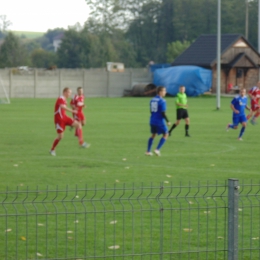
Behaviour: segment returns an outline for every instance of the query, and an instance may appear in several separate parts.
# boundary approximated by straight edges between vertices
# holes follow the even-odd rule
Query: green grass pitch
[[[8,252],[8,259],[35,259],[37,252],[51,259],[63,259],[67,256],[71,259],[80,259],[84,256],[103,256],[107,253],[113,259],[113,252],[107,248],[123,241],[113,241],[116,235],[123,239],[124,245],[115,254],[134,254],[132,244],[135,240],[135,251],[149,254],[136,259],[151,259],[149,252],[159,252],[160,244],[157,240],[162,231],[159,227],[161,216],[156,209],[156,198],[151,202],[153,207],[146,201],[142,202],[142,210],[133,212],[130,204],[126,204],[123,212],[120,203],[110,204],[108,199],[113,197],[113,187],[147,187],[164,185],[166,193],[172,194],[166,187],[193,184],[222,183],[230,178],[236,178],[245,183],[259,182],[259,125],[253,126],[249,123],[241,142],[237,140],[240,129],[225,131],[225,127],[232,119],[232,112],[229,106],[231,98],[221,98],[221,109],[217,111],[215,97],[189,98],[190,132],[191,138],[184,137],[184,121],[175,129],[161,150],[162,157],[148,157],[144,155],[150,135],[149,122],[149,98],[87,98],[85,112],[87,123],[83,130],[85,140],[92,145],[87,149],[79,148],[74,132],[66,129],[64,138],[56,148],[57,157],[50,156],[49,151],[56,134],[53,121],[54,99],[12,99],[9,105],[0,105],[0,132],[1,136],[0,147],[0,200],[5,201],[5,190],[33,191],[37,190],[74,189],[77,185],[79,198],[85,197],[84,187],[93,188],[112,188],[105,193],[90,191],[86,197],[107,198],[107,202],[97,204],[95,208],[86,204],[92,217],[86,221],[86,215],[65,214],[67,209],[72,212],[76,204],[79,211],[84,209],[83,204],[71,203],[74,194],[66,194],[69,201],[55,208],[51,203],[47,205],[37,204],[38,215],[30,203],[27,207],[19,205],[15,208],[11,202],[20,200],[51,201],[56,195],[56,200],[63,199],[66,193],[44,195],[40,192],[20,196],[10,195],[7,199],[11,204],[6,206],[9,214],[14,214],[18,210],[21,216],[4,218],[5,210],[0,209],[0,226],[2,237],[0,241],[0,259],[4,258]],[[172,203],[166,198],[163,205],[167,207],[170,203],[177,208],[181,205],[186,209],[195,209],[188,211],[164,211],[165,224],[163,234],[165,252],[204,249],[221,249],[227,241],[217,240],[216,235],[224,237],[223,209],[214,208],[215,202],[191,199],[194,203],[187,206],[185,199]],[[259,237],[259,231],[252,233],[252,223],[259,229],[259,221],[248,218],[250,211],[250,207],[242,212],[244,247],[258,248],[258,240],[251,240],[250,236]],[[172,124],[176,118],[174,98],[167,97],[167,115]],[[194,255],[196,259],[224,259],[223,251],[218,255],[207,252]],[[165,254],[164,259],[194,259],[186,254],[172,256]],[[158,196],[158,191],[143,190],[143,197],[150,195]],[[12,232],[8,233],[8,250],[5,252],[6,238],[5,228],[12,228]],[[173,217],[181,226],[171,226]],[[122,196],[127,199],[133,191],[129,190]],[[190,224],[194,232],[183,232]],[[108,223],[116,218],[119,222],[113,226]],[[199,243],[196,233],[197,228],[201,231]],[[248,252],[243,259],[253,259]],[[212,207],[210,216],[203,213]],[[74,234],[65,234],[65,230],[73,230]],[[133,201],[136,208],[140,207],[140,202]],[[157,136],[153,149],[160,140]],[[215,192],[213,187],[209,192],[209,196]],[[44,223],[44,227],[37,226],[37,223]],[[220,200],[218,206],[225,206]],[[75,225],[74,220],[79,220],[79,224]],[[168,235],[167,230],[175,231]],[[130,256],[123,259],[134,259]],[[25,242],[20,237],[26,237]],[[157,255],[152,259],[159,259]]]
[[[0,189],[13,188],[22,184],[31,188],[38,186],[42,187],[82,184],[114,185],[116,179],[122,183],[159,183],[165,180],[167,174],[172,175],[171,181],[175,183],[193,181],[221,181],[230,178],[237,178],[241,180],[258,179],[259,175],[258,155],[260,142],[259,133],[259,127],[248,124],[242,141],[237,140],[239,129],[226,132],[225,127],[231,120],[230,98],[222,98],[220,111],[215,111],[216,103],[215,98],[189,98],[190,130],[190,138],[184,138],[184,121],[174,130],[161,151],[162,157],[148,157],[144,156],[149,135],[149,98],[88,98],[85,112],[87,119],[87,125],[83,128],[85,140],[91,144],[90,149],[80,149],[73,133],[66,129],[64,138],[59,144],[56,150],[57,156],[52,158],[48,153],[56,134],[53,121],[53,110],[55,99],[13,99],[11,105],[1,105],[0,110],[1,125],[0,129],[1,137],[1,176]],[[175,122],[175,107],[173,98],[167,98],[167,114],[171,122]],[[157,137],[153,149],[158,142],[160,137]]]

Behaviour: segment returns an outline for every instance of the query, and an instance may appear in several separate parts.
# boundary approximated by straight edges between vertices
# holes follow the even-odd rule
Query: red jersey
[[[66,110],[61,108],[60,106],[63,105],[67,105],[67,104],[66,100],[64,96],[60,96],[56,101],[54,110],[54,114],[55,122],[57,122],[65,118],[66,116],[67,118],[66,111]]]
[[[75,95],[73,99],[71,100],[70,104],[76,108],[78,112],[82,112],[82,108],[84,107],[84,97],[83,95],[79,96],[80,95]]]
[[[258,110],[259,108],[260,91],[260,89],[258,87],[254,86],[254,87],[250,89],[248,93],[250,94],[251,102],[251,108],[253,112],[254,110],[254,112]]]
[[[249,90],[249,94],[253,97],[252,100],[254,100],[254,103],[258,103],[260,98],[260,89],[257,88],[259,87],[254,86],[256,87],[254,87]]]

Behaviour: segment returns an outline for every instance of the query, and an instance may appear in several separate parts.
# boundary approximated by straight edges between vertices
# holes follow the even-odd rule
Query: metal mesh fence
[[[259,238],[260,236],[260,183],[255,183],[251,182],[250,184],[243,184],[245,183],[240,184],[239,195],[239,206],[238,210],[239,214],[238,229],[239,238],[238,241],[239,255],[239,259],[260,259],[260,242]]]
[[[37,189],[32,191],[28,188],[20,187],[15,190],[8,190],[0,193],[0,230],[1,234],[0,243],[0,259],[78,259],[156,259],[186,260],[191,259],[228,259],[228,187],[226,182],[221,184],[217,182],[213,184],[207,183],[200,183],[176,186],[171,183],[156,185],[116,185],[112,187],[93,187],[55,188]],[[241,185],[240,191],[239,208],[243,209],[239,213],[239,259],[259,259],[259,229],[260,225],[259,212],[259,185]]]

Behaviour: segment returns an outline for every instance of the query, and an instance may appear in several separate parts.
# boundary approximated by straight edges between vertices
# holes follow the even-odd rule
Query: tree
[[[175,59],[177,57],[190,46],[190,42],[186,41],[182,42],[178,41],[174,41],[176,42],[169,43],[167,49],[167,61],[170,63],[172,63]]]
[[[174,4],[173,22],[175,35],[174,36],[174,41],[178,40],[183,41],[185,40],[190,41],[194,40],[200,35],[204,33],[210,34],[211,33],[216,33],[217,27],[217,0],[174,0],[175,6]]]
[[[31,63],[33,67],[40,68],[48,68],[56,65],[56,53],[51,52],[41,49],[35,49],[31,54]]]
[[[85,24],[85,26],[82,32],[88,35],[88,39],[90,43],[89,64],[90,67],[96,67],[100,66],[102,67],[106,66],[106,62],[110,61],[114,61],[123,62],[126,66],[131,67],[136,67],[136,52],[135,52],[132,44],[126,40],[125,34],[122,29],[111,29],[108,33],[103,27],[96,19],[90,18]]]
[[[165,55],[165,49],[161,48],[160,42],[161,42],[160,36],[162,32],[161,31],[159,19],[161,10],[161,5],[158,1],[154,1],[142,6],[141,10],[139,10],[139,14],[137,18],[131,22],[126,34],[128,40],[133,44],[134,48],[137,53],[137,62],[143,66],[147,65],[149,61],[154,60],[162,62],[164,58],[161,57]]]
[[[6,36],[5,35],[1,30],[0,32],[0,39],[2,39]]]
[[[258,49],[258,33],[257,35],[258,27],[258,0],[254,0],[249,2],[249,36],[249,40],[256,49]]]
[[[112,35],[110,36],[114,47],[117,53],[118,57],[118,61],[124,63],[126,67],[137,67],[138,65],[137,61],[136,63],[137,58],[137,54],[132,44],[126,39],[125,34],[122,30],[118,29],[117,29],[115,30],[114,30]]]
[[[239,33],[243,35],[244,35],[245,31],[245,9],[246,5],[245,0],[229,0],[227,1],[223,1],[221,10],[222,14],[221,19],[222,17],[222,33]]]
[[[107,62],[112,61],[125,63],[127,66],[136,67],[136,53],[132,45],[125,40],[124,32],[120,29],[111,29],[110,31],[106,31],[98,21],[92,18],[85,23],[85,25],[81,31],[79,27],[76,28],[72,27],[64,33],[64,37],[60,47],[57,52],[58,60],[58,66],[68,68],[90,68],[105,67]]]
[[[87,35],[84,33],[78,32],[72,29],[67,30],[69,31],[65,31],[63,40],[62,41],[61,45],[57,52],[58,60],[58,65],[59,67],[70,68],[84,68],[89,67],[88,56],[88,55],[90,51],[90,44],[88,40]]]
[[[36,43],[40,45],[41,48],[45,50],[52,51],[54,52],[54,49],[53,42],[50,41],[49,38],[44,35],[45,36],[40,37],[35,40]]]
[[[49,29],[44,35],[49,41],[49,43],[52,43],[55,37],[61,34],[63,34],[65,30],[62,28],[56,28],[54,29]]]
[[[55,37],[59,35],[64,33],[66,31],[62,28],[57,28],[53,29],[49,29],[43,36],[31,41],[28,48],[31,49],[32,49],[33,45],[38,46],[34,49],[38,48],[41,48],[47,51],[51,51],[54,52],[54,47],[53,42]],[[35,44],[31,43],[34,42],[35,42]]]
[[[4,38],[6,35],[6,31],[7,33],[8,27],[12,24],[8,19],[7,21],[7,16],[5,15],[0,15],[0,39]]]
[[[5,39],[5,40],[0,49],[0,67],[4,68],[5,67],[14,67],[28,65],[29,63],[28,55],[26,49],[22,44],[20,39],[16,36],[13,33],[9,32]]]
[[[24,41],[24,45],[28,52],[29,53],[30,53],[35,50],[37,49],[41,49],[41,46],[37,40],[36,42],[33,38],[32,40],[28,40]]]
[[[99,25],[99,30],[105,31],[111,35],[115,29],[120,29],[126,33],[125,40],[133,45],[134,49],[137,54],[137,62],[144,65],[151,59],[161,62],[165,62],[166,58],[166,54],[167,44],[176,41],[193,41],[202,34],[216,34],[217,30],[217,0],[100,0],[85,0],[92,9],[91,19],[98,21]],[[245,0],[226,0],[222,2],[222,33],[239,33],[243,35],[245,31]],[[258,0],[250,0],[249,5],[249,40],[255,47],[257,42],[257,10]]]
[[[103,29],[103,30],[108,32],[111,28],[116,28],[116,24],[117,10],[118,12],[117,5],[118,0],[86,0],[87,3],[90,8],[91,11],[90,16],[94,18],[98,23],[102,25]]]
[[[7,20],[7,16],[5,15],[0,15],[0,31],[4,32],[3,33],[7,32],[9,26],[12,25],[11,21]]]
[[[173,22],[174,12],[174,1],[172,0],[162,0],[162,2],[158,19],[160,33],[159,36],[160,46],[161,44],[165,50],[167,45],[167,44],[173,41],[174,41],[175,31]]]

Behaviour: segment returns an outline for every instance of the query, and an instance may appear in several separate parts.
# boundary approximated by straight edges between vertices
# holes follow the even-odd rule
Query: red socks
[[[55,139],[52,146],[51,150],[55,150],[55,148],[58,144],[60,140],[61,139]]]
[[[84,140],[83,142],[83,137],[82,128],[78,129],[80,128],[77,129],[77,134],[80,146],[82,143],[83,145]]]

